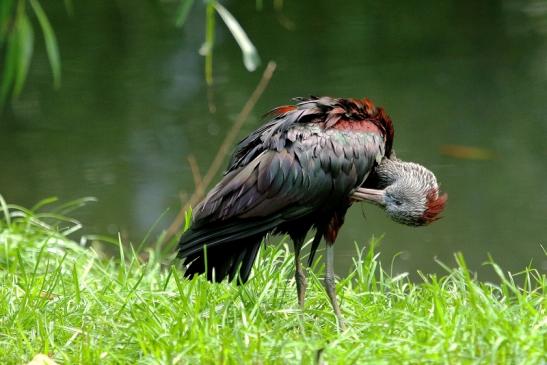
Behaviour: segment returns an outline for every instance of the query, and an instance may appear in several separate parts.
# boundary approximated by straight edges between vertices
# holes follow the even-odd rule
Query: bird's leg
[[[302,265],[300,261],[300,254],[302,246],[303,240],[294,240],[295,260],[296,269],[295,274],[295,278],[297,290],[298,300],[300,308],[303,309],[305,300],[305,294],[307,286],[307,282],[305,274]]]
[[[338,323],[338,325],[341,331],[345,331],[345,323],[343,319],[337,299],[336,292],[335,282],[334,267],[334,250],[333,243],[327,241],[326,254],[326,274],[324,280],[324,284],[332,306],[334,310]]]

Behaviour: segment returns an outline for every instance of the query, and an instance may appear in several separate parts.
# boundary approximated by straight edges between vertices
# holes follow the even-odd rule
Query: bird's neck
[[[376,169],[376,173],[378,177],[379,181],[381,187],[384,188],[395,183],[399,180],[403,179],[408,173],[409,168],[407,167],[407,163],[403,162],[399,160],[395,160],[384,158],[380,164]]]
[[[406,162],[396,159],[390,159],[384,158],[380,165],[376,168],[376,173],[378,177],[380,187],[384,188],[388,186],[396,184],[401,185],[411,184],[415,185],[418,184],[426,190],[438,188],[435,176],[427,169],[421,165],[410,162]]]

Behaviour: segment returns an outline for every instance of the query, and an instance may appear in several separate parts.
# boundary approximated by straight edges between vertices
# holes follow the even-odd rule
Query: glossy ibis
[[[440,195],[434,175],[420,165],[390,159],[394,133],[391,120],[382,108],[374,106],[370,100],[323,97],[296,98],[296,105],[281,106],[268,113],[266,123],[239,143],[221,180],[194,209],[191,227],[181,237],[177,253],[187,267],[185,273],[187,277],[206,272],[208,280],[220,281],[226,278],[244,283],[248,278],[261,243],[267,233],[288,234],[294,243],[296,271],[295,275],[299,304],[303,306],[306,287],[306,280],[299,256],[307,233],[312,227],[316,231],[310,254],[311,263],[322,237],[326,242],[326,272],[324,284],[340,326],[344,327],[335,292],[333,245],[348,209],[354,201],[369,201],[383,206],[390,217],[399,222],[412,225],[423,225],[436,219],[443,208],[445,197]]]

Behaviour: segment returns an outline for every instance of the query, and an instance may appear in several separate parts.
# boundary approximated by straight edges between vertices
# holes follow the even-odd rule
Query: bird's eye
[[[401,206],[402,204],[402,202],[400,200],[396,200],[395,203],[397,206]]]

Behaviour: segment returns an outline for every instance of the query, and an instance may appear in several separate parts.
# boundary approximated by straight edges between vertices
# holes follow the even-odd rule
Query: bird
[[[444,197],[439,195],[436,180],[430,178],[431,172],[417,164],[411,164],[396,160],[382,164],[392,156],[394,133],[393,123],[382,107],[376,107],[370,99],[320,97],[311,96],[292,99],[296,103],[277,107],[266,114],[264,124],[239,142],[221,179],[194,209],[190,228],[182,234],[178,246],[178,255],[186,269],[184,275],[189,278],[204,273],[210,281],[235,280],[241,285],[247,281],[262,241],[267,234],[287,234],[293,242],[295,261],[295,278],[299,306],[303,309],[307,283],[300,257],[306,235],[311,229],[315,230],[309,257],[310,265],[323,237],[326,244],[325,254],[326,266],[324,285],[340,329],[345,327],[335,291],[334,258],[334,244],[347,212],[353,203],[367,201],[382,206],[392,219],[408,225],[424,225],[437,219],[444,206]]]

